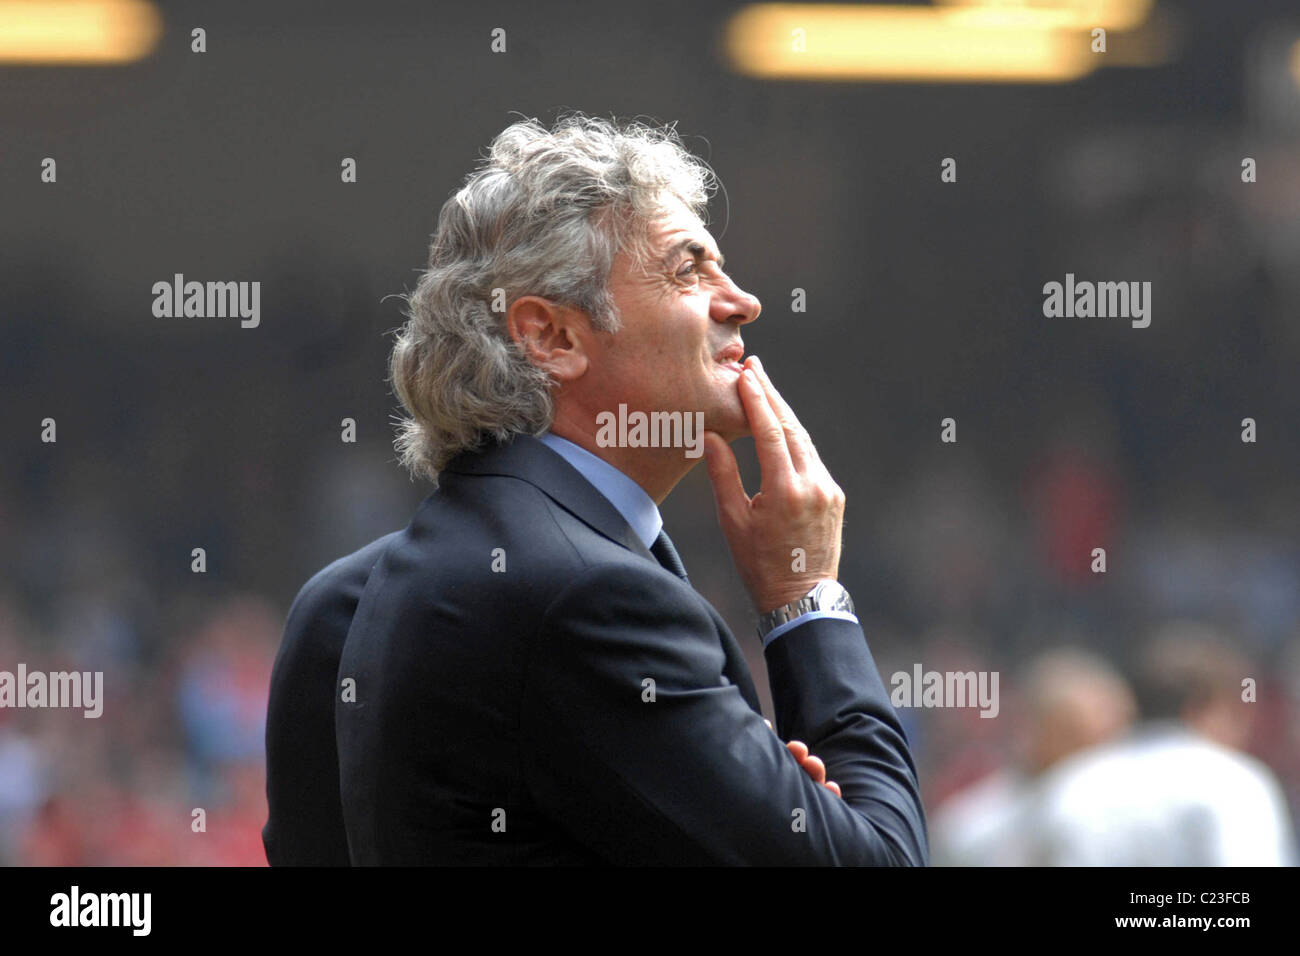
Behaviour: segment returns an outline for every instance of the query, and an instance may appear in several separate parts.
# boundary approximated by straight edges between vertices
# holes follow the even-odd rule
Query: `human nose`
[[[728,277],[723,291],[714,297],[711,310],[713,319],[720,322],[733,322],[738,325],[744,325],[756,320],[761,312],[761,304],[757,297],[743,290]]]

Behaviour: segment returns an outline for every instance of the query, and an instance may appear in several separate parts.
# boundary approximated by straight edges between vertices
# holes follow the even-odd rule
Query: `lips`
[[[715,359],[719,362],[725,364],[734,364],[739,366],[744,356],[744,348],[743,343],[732,343],[715,355]]]

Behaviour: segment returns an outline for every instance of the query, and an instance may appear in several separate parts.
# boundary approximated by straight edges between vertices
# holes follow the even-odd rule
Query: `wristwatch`
[[[851,614],[855,613],[854,604],[847,590],[833,579],[824,579],[816,584],[808,594],[797,600],[760,615],[757,629],[760,640],[777,627],[811,611],[839,611]]]

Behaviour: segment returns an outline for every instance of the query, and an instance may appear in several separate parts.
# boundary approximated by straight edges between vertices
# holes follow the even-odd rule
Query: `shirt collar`
[[[631,478],[612,465],[578,445],[548,431],[537,438],[562,457],[596,488],[616,509],[632,529],[648,550],[661,532],[663,520],[653,499]]]

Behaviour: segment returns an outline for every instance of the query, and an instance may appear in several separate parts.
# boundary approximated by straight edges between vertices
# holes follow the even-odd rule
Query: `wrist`
[[[771,613],[791,603],[796,602],[805,597],[822,582],[829,581],[833,582],[837,580],[834,574],[803,575],[795,580],[783,583],[779,588],[768,588],[754,604],[760,615]]]
[[[855,614],[854,604],[847,591],[834,578],[823,578],[814,582],[810,589],[792,600],[760,614],[758,628],[759,638],[764,638],[772,630],[805,614],[817,611],[834,611]]]

